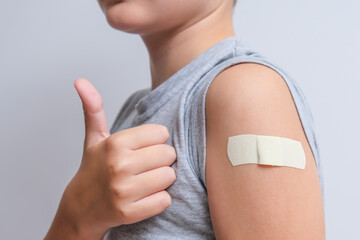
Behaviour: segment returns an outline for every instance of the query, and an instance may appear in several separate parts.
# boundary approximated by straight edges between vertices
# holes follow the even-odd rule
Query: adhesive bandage
[[[300,141],[293,140],[293,139],[275,136],[271,136],[250,134],[241,134],[243,135],[232,136],[228,138],[227,151],[228,157],[233,166],[252,163],[267,165],[281,166],[285,166],[303,169],[305,168],[306,159],[304,150]]]

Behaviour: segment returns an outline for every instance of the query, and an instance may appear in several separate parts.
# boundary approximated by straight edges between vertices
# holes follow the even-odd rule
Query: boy
[[[232,24],[233,0],[194,0],[182,1],[156,0],[149,1],[137,0],[112,1],[98,0],[110,26],[119,30],[140,35],[149,52],[152,84],[151,89],[143,89],[132,94],[124,104],[110,131],[107,126],[100,95],[86,79],[77,79],[74,84],[83,104],[86,132],[83,158],[79,170],[65,190],[56,215],[45,239],[102,239],[106,233],[106,239],[325,239],[325,234],[320,163],[310,110],[298,85],[281,70],[241,43],[235,36]],[[237,157],[255,147],[249,141],[242,151],[236,151],[242,144],[235,142],[235,152],[231,150],[230,139],[235,140],[234,136],[255,137],[259,148],[253,158],[259,157],[258,164],[241,164],[247,157]],[[275,152],[274,139],[298,144],[303,152],[296,152],[287,147],[282,149],[292,157],[278,156],[267,164],[259,162],[261,155],[266,159]],[[270,142],[261,149],[263,136],[269,136]],[[289,165],[277,165],[273,161],[286,160]],[[294,167],[295,159],[299,159],[301,167]],[[298,158],[303,153],[306,158]]]

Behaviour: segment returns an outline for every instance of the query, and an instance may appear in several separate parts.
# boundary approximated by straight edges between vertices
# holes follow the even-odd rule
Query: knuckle
[[[116,211],[119,216],[123,219],[123,221],[127,222],[128,219],[131,218],[131,212],[128,206],[121,203],[117,203],[119,204],[116,204]]]
[[[115,195],[115,201],[123,200],[124,199],[128,198],[133,195],[133,190],[129,184],[126,184],[123,183],[119,184],[112,184],[110,188],[111,188],[111,192]]]
[[[115,138],[109,137],[105,140],[105,147],[107,151],[112,151],[116,149],[117,149],[117,144],[115,140],[113,139]]]
[[[105,146],[106,150],[111,151],[117,150],[116,151],[122,150],[124,149],[123,145],[124,147],[125,140],[123,135],[119,134],[115,135],[112,135],[105,140]]]
[[[121,190],[123,194],[123,196],[127,197],[128,198],[132,198],[132,199],[138,195],[138,189],[136,183],[127,181],[127,183],[123,185],[123,188]]]
[[[115,203],[122,197],[119,195],[118,186],[116,184],[112,183],[110,183],[109,187],[110,195],[115,196],[114,199],[113,197]]]
[[[131,161],[130,161],[127,159],[122,159],[116,162],[116,173],[119,174],[127,174],[131,173]]]
[[[114,176],[116,175],[118,171],[118,167],[116,163],[117,162],[112,161],[107,164],[107,169],[110,176]]]
[[[118,188],[116,193],[118,198],[126,198],[132,195],[132,190],[128,184],[120,184]]]
[[[128,161],[122,160],[111,160],[107,163],[107,167],[109,175],[114,177],[120,174],[125,174],[129,172],[129,165]]]
[[[132,161],[129,160],[131,159],[126,158],[122,158],[118,156],[117,157],[117,158],[108,159],[107,163],[106,164],[108,173],[110,177],[113,177],[123,175],[128,175],[132,173],[133,165]]]

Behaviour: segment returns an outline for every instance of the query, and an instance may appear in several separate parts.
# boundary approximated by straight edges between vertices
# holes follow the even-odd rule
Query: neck
[[[175,73],[218,42],[228,37],[235,35],[232,23],[232,14],[226,5],[220,7],[215,11],[195,23],[189,24],[178,29],[166,32],[157,33],[146,35],[141,35],[142,39],[146,46],[149,54],[151,75],[152,84],[151,91],[165,81]]]

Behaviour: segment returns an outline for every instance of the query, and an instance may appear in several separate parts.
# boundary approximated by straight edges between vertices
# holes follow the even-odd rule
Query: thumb
[[[91,145],[110,136],[104,111],[102,99],[100,95],[93,85],[89,81],[85,79],[80,78],[74,81],[74,85],[80,97],[82,102],[84,115],[85,125],[85,134],[84,149]]]

